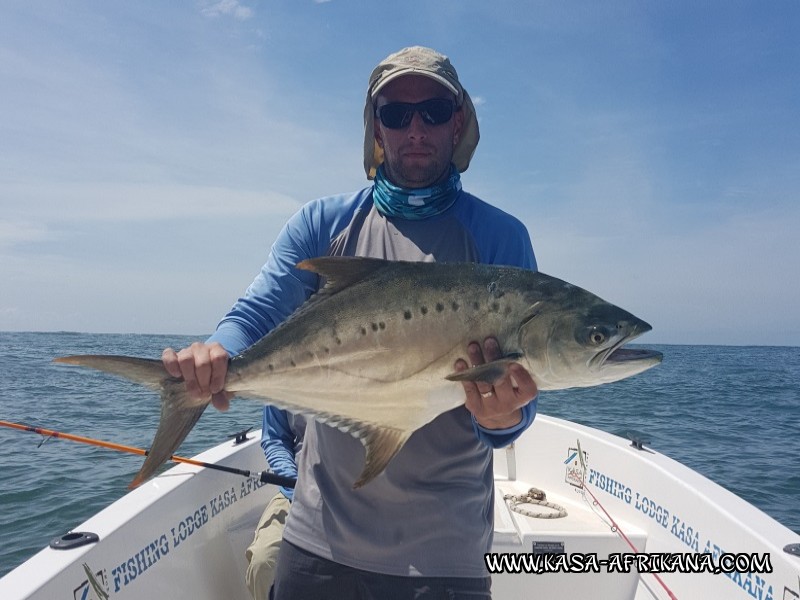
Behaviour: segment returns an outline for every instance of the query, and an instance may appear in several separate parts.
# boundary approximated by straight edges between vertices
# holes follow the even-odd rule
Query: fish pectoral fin
[[[381,473],[406,442],[411,433],[394,428],[374,426],[364,430],[365,435],[358,436],[366,450],[366,459],[364,468],[359,478],[354,485],[354,489],[360,488]]]
[[[518,353],[513,353],[505,356],[499,359],[485,364],[477,365],[463,371],[452,373],[446,377],[447,380],[461,382],[466,381],[486,383],[493,385],[502,379],[506,374],[510,365],[523,356]]]

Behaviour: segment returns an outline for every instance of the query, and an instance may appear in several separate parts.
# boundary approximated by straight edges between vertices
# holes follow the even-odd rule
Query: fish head
[[[589,387],[620,380],[642,372],[660,363],[662,354],[653,350],[624,348],[625,344],[652,329],[649,324],[630,313],[576,286],[559,281],[559,289],[547,299],[534,302],[519,329],[519,341],[530,371],[540,389],[561,389],[575,387]]]

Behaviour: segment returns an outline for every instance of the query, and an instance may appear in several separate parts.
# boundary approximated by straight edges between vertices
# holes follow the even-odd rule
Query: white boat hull
[[[783,550],[791,544],[800,544],[800,537],[741,499],[693,471],[656,452],[635,449],[624,439],[541,414],[512,449],[495,452],[496,490],[494,551],[500,561],[503,553],[532,555],[534,549],[563,550],[572,567],[581,561],[589,573],[494,574],[493,597],[497,600],[537,598],[645,599],[718,599],[800,600],[800,558]],[[248,600],[249,596],[244,584],[245,551],[262,510],[276,489],[233,475],[180,464],[128,494],[75,529],[96,533],[101,541],[69,550],[45,549],[0,580],[0,599],[77,599],[134,598],[184,597],[196,600],[223,598]],[[642,556],[628,560],[654,561],[707,552],[717,562],[722,553],[766,558],[772,572],[694,573],[638,574],[635,565],[627,572],[594,571],[594,564],[635,553],[622,533]],[[200,460],[259,472],[265,465],[257,434],[242,445],[223,444],[196,457]],[[566,508],[568,517],[557,519],[532,518],[510,511],[501,496],[526,492],[531,486],[545,490],[549,500]],[[578,458],[578,445],[584,454],[585,470]],[[559,567],[553,560],[538,566]],[[458,560],[458,548],[453,548],[453,561]]]

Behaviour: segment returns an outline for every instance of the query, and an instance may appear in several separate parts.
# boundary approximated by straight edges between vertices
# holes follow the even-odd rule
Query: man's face
[[[463,111],[457,110],[447,123],[436,125],[426,123],[416,111],[407,127],[396,129],[386,128],[376,116],[375,123],[375,139],[384,152],[384,168],[389,179],[397,185],[409,188],[425,188],[445,180],[448,176],[454,147],[458,139],[463,121]],[[416,103],[435,98],[455,99],[453,94],[441,85],[427,77],[415,75],[407,75],[391,82],[382,89],[376,101],[377,108],[392,102]]]

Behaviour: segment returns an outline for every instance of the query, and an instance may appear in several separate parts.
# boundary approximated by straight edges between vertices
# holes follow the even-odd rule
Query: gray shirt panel
[[[494,497],[492,449],[480,442],[475,434],[470,413],[463,406],[445,413],[415,432],[382,474],[358,490],[351,488],[364,467],[365,451],[361,443],[346,433],[312,420],[308,424],[291,514],[284,535],[288,541],[315,554],[355,568],[400,576],[486,577],[483,554],[491,547]],[[374,208],[359,212],[331,243],[330,254],[366,256],[399,260],[452,262],[479,261],[481,257],[473,240],[453,208],[439,216],[419,221],[383,218]],[[463,195],[456,203],[473,200]]]

